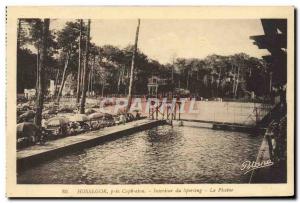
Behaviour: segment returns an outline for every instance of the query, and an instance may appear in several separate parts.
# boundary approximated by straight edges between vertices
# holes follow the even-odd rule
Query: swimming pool
[[[262,137],[239,132],[217,131],[211,129],[180,126],[174,127],[167,125],[163,125],[145,131],[139,132],[111,141],[102,144],[92,148],[81,150],[41,164],[18,174],[17,181],[21,184],[150,184],[217,183],[247,183],[249,179],[250,173],[245,175],[240,169],[243,162],[248,160],[255,161]]]

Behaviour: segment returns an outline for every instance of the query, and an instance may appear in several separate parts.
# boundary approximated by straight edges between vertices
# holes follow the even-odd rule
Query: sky
[[[138,48],[150,58],[158,61],[164,64],[172,61],[173,57],[192,58],[203,58],[211,54],[228,55],[243,52],[255,57],[262,58],[260,57],[269,53],[265,50],[259,50],[257,46],[253,45],[253,41],[249,37],[253,35],[260,35],[264,34],[260,19],[213,19],[209,20],[181,19],[155,20],[145,19],[141,19]],[[110,19],[96,20],[91,19],[91,41],[100,46],[108,44],[123,48],[130,44],[134,43],[137,21],[136,19],[108,20]],[[68,20],[57,19],[50,22],[50,29],[61,29]]]

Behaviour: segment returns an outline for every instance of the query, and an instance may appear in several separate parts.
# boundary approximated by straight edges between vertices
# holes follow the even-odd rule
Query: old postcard
[[[7,100],[7,144],[6,148],[7,192],[8,197],[187,197],[272,197],[294,196],[294,7],[8,7],[6,28],[7,40]]]

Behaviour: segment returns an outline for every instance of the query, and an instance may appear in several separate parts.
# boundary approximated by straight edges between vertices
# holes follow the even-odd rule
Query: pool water
[[[245,160],[255,161],[262,138],[262,136],[256,136],[238,132],[216,131],[210,129],[189,127],[173,127],[168,125],[164,125],[107,142],[100,145],[60,157],[19,173],[17,179],[18,183],[25,184],[155,184],[214,183],[248,183],[249,179],[250,173],[244,175],[241,166]]]

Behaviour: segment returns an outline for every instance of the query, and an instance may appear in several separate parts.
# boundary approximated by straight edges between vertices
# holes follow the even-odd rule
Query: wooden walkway
[[[147,129],[156,126],[163,124],[166,121],[158,120],[153,120],[144,119],[135,121],[121,125],[109,127],[100,130],[83,133],[75,136],[71,136],[47,142],[43,145],[36,145],[17,151],[17,165],[18,169],[22,169],[47,160],[54,157],[58,157],[70,150],[82,149],[88,147],[95,146],[105,141],[109,140],[116,139],[123,136],[128,135],[134,132]]]
[[[286,182],[286,162],[285,160],[274,163],[273,165],[266,167],[260,168],[253,170],[250,178],[249,183],[282,183]],[[268,140],[266,136],[264,136],[263,140],[258,153],[256,161],[258,163],[266,162],[271,160],[272,159],[269,145]]]

